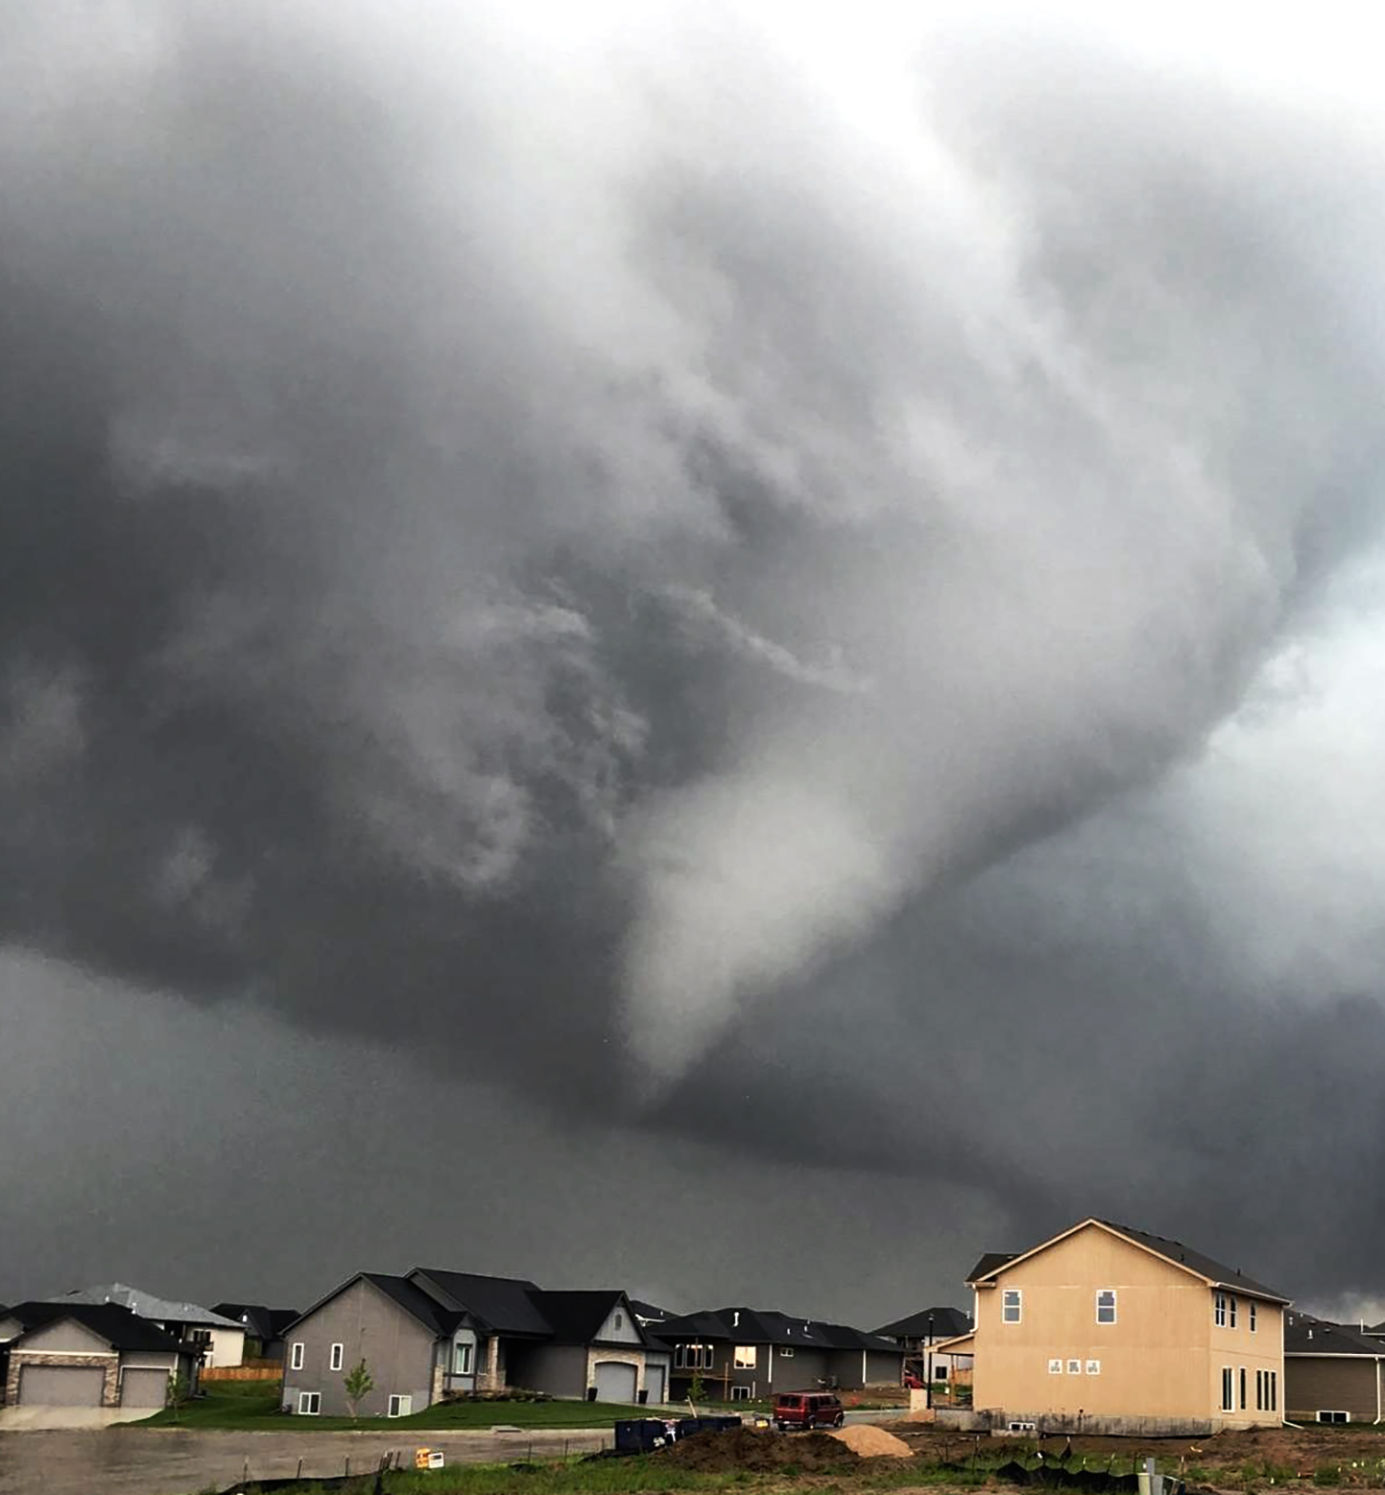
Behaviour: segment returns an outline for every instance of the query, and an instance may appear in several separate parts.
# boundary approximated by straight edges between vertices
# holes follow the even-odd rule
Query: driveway
[[[448,1463],[501,1462],[594,1451],[612,1444],[611,1430],[525,1430],[513,1433],[413,1431],[407,1438],[374,1432],[305,1434],[208,1430],[117,1428],[99,1431],[37,1431],[0,1433],[0,1495],[192,1495],[205,1489],[229,1489],[247,1467],[250,1477],[284,1477],[296,1474],[301,1460],[304,1478],[342,1475],[349,1459],[352,1472],[374,1470],[387,1450],[402,1450],[409,1467],[416,1447],[443,1448]]]

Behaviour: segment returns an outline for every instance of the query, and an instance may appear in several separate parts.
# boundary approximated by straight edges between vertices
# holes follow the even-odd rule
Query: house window
[[[946,1362],[935,1362],[932,1372],[932,1378],[938,1381],[946,1381],[948,1377],[948,1366]]]
[[[1256,1410],[1264,1410],[1265,1398],[1265,1391],[1264,1380],[1265,1372],[1262,1370],[1257,1370],[1256,1375]]]
[[[330,1348],[330,1355],[329,1370],[334,1371],[339,1371],[343,1368],[344,1346],[340,1343],[333,1343]]]
[[[1067,1375],[1080,1375],[1082,1372],[1082,1362],[1078,1359],[1068,1359],[1066,1366]]]
[[[1269,1394],[1268,1410],[1277,1411],[1277,1371],[1269,1371],[1267,1374]]]
[[[1349,1413],[1344,1410],[1319,1410],[1316,1415],[1316,1420],[1320,1423],[1347,1423],[1350,1419]]]
[[[1101,1374],[1101,1362],[1097,1359],[1090,1359],[1086,1361],[1085,1368],[1086,1374],[1090,1376]]]
[[[468,1342],[454,1344],[454,1373],[460,1375],[468,1375],[472,1373],[473,1355],[473,1345]]]
[[[1234,1330],[1237,1326],[1237,1298],[1233,1295],[1229,1297],[1229,1327]]]
[[[756,1346],[750,1346],[736,1346],[734,1351],[733,1368],[740,1370],[757,1368],[757,1355]]]
[[[623,1315],[619,1310],[614,1313],[614,1328],[617,1330],[623,1329],[624,1323]]]
[[[1239,1405],[1241,1410],[1245,1410],[1247,1406],[1247,1373],[1246,1368],[1242,1366],[1239,1372]]]
[[[1214,1324],[1219,1327],[1225,1327],[1227,1323],[1227,1294],[1216,1292],[1214,1302]]]
[[[291,1347],[290,1368],[294,1370],[302,1370],[304,1363],[304,1342],[293,1342]]]
[[[751,1388],[744,1385],[733,1385],[731,1388],[731,1400],[749,1400]]]
[[[1257,1304],[1255,1300],[1248,1301],[1248,1328],[1251,1333],[1257,1332]]]
[[[1115,1289],[1101,1289],[1096,1292],[1096,1323],[1101,1324],[1115,1324],[1117,1320],[1117,1294]]]
[[[298,1399],[298,1415],[320,1415],[320,1392],[300,1392]]]
[[[1048,1370],[1050,1374],[1062,1374],[1064,1362],[1061,1357],[1056,1357],[1048,1359]]]
[[[1004,1289],[1002,1297],[1002,1323],[1017,1324],[1021,1322],[1022,1310],[1022,1289]]]
[[[674,1367],[685,1369],[711,1369],[713,1365],[713,1346],[706,1344],[676,1344],[674,1352]]]
[[[795,1351],[795,1347],[791,1346],[780,1346],[777,1352],[780,1358],[790,1358],[794,1357]]]
[[[1223,1367],[1221,1377],[1221,1409],[1226,1412],[1234,1409],[1234,1383],[1233,1372],[1230,1367]]]
[[[406,1417],[412,1415],[412,1394],[402,1395],[396,1395],[389,1396],[387,1414],[388,1418]]]

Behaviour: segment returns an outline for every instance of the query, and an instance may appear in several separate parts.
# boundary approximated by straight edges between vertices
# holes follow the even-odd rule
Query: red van
[[[796,1430],[809,1430],[820,1427],[842,1427],[844,1419],[843,1405],[838,1397],[833,1393],[803,1391],[778,1394],[775,1399],[773,1414],[774,1424],[779,1431]]]

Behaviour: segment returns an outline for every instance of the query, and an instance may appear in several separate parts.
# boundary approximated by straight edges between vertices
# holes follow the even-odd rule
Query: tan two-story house
[[[1276,1425],[1283,1419],[1284,1313],[1288,1300],[1276,1291],[1178,1242],[1098,1219],[1088,1219],[1022,1253],[985,1255],[967,1279],[975,1294],[974,1331],[938,1347],[956,1354],[973,1354],[973,1413],[994,1430],[1204,1435],[1220,1429]]]

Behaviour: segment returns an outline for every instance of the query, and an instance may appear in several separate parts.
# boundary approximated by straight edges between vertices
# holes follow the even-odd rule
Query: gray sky
[[[737,1300],[872,1323],[961,1295],[966,1267],[1093,1212],[1187,1238],[1314,1305],[1382,1299],[1372,1243],[1383,1221],[1382,956],[1385,496],[1379,492],[1383,131],[1355,36],[1277,13],[1250,31],[1230,8],[1104,28],[1097,16],[749,9],[353,4],[73,3],[0,11],[0,1027],[7,1064],[0,1100],[1,1299],[118,1277],[168,1296],[308,1301],[350,1270],[432,1264],[631,1289],[683,1308]]]

